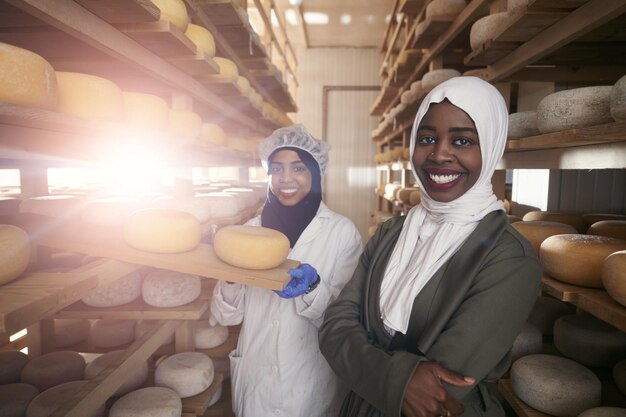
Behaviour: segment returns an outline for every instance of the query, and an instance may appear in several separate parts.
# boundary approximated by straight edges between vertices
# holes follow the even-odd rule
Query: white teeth
[[[282,188],[281,193],[286,194],[291,194],[296,192],[298,190],[296,189],[283,189]]]
[[[434,182],[438,184],[444,184],[449,183],[457,179],[462,174],[444,175],[439,175],[429,174],[430,179]]]

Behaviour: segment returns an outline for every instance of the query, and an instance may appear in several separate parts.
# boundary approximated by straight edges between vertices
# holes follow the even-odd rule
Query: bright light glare
[[[293,6],[297,6],[302,4],[302,0],[289,0],[289,3]]]
[[[9,341],[12,342],[13,342],[21,338],[22,337],[26,336],[27,332],[27,330],[26,329],[22,329],[22,330],[10,336]]]
[[[292,26],[297,26],[298,22],[297,15],[294,9],[287,9],[285,12],[285,18],[288,24]]]
[[[146,147],[145,144],[126,144],[123,148],[118,147],[105,156],[102,161],[103,177],[106,183],[105,186],[118,195],[132,196],[136,196],[152,190],[159,184],[161,175],[163,168],[163,156],[157,149]]]
[[[271,25],[274,27],[279,27],[279,24],[277,14],[276,16],[275,12],[273,8],[270,13],[270,17]]]
[[[329,23],[329,17],[326,13],[318,12],[305,12],[304,15],[304,20],[307,24],[316,25],[325,25]]]
[[[352,20],[352,16],[351,15],[346,13],[342,13],[340,16],[340,23],[346,25],[350,24]]]

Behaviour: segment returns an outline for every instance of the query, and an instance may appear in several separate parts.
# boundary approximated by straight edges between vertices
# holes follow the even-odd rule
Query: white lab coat
[[[211,320],[224,325],[235,325],[243,322],[237,348],[230,353],[232,394],[233,409],[237,417],[317,417],[336,416],[347,389],[341,385],[319,350],[318,333],[326,308],[337,296],[354,272],[362,249],[362,240],[354,224],[348,219],[332,211],[322,202],[316,215],[304,231],[289,254],[288,258],[312,265],[318,271],[321,281],[317,288],[308,294],[290,299],[283,299],[270,290],[219,281],[215,287],[211,305]],[[261,221],[259,216],[247,223],[260,226]]]

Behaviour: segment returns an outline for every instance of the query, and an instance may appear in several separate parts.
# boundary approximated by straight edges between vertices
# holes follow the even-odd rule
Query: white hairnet
[[[277,129],[260,143],[258,148],[261,161],[263,167],[267,172],[268,168],[268,158],[275,150],[285,147],[292,147],[301,149],[309,153],[317,162],[319,166],[321,175],[324,175],[328,162],[328,153],[330,149],[330,145],[326,142],[315,138],[310,134],[302,124],[296,124],[286,127]]]

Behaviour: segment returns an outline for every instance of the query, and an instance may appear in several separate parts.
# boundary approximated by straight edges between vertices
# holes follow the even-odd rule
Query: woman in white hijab
[[[421,202],[404,217],[384,223],[368,243],[352,279],[326,313],[320,332],[320,347],[329,364],[351,390],[343,404],[340,416],[401,416],[413,417],[458,416],[505,416],[502,407],[487,391],[486,382],[499,378],[510,366],[509,351],[531,310],[539,290],[541,267],[530,244],[509,225],[501,203],[492,192],[491,178],[505,148],[508,118],[506,105],[500,93],[489,83],[474,77],[457,77],[440,84],[425,97],[416,115],[410,143],[412,167],[421,190]]]

